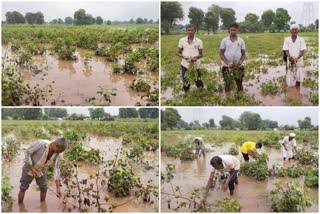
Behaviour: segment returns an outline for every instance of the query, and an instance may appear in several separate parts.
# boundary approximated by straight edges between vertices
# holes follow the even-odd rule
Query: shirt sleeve
[[[223,39],[220,44],[220,51],[221,49],[224,50],[226,49],[225,40],[225,39]]]
[[[287,38],[284,40],[283,49],[285,51],[289,50],[289,47]]]
[[[296,140],[294,138],[293,142],[293,146],[296,147]]]
[[[300,51],[303,51],[307,49],[306,46],[305,40],[302,38],[301,39],[301,44]]]
[[[60,170],[60,166],[61,156],[60,154],[57,154],[56,159],[54,163],[54,173],[53,171],[54,175],[54,179],[55,181],[60,180],[61,180]]]
[[[244,39],[243,41],[242,39],[241,46],[241,50],[246,50],[245,45]]]
[[[203,44],[202,40],[199,39],[199,49],[203,49]]]
[[[32,166],[31,155],[38,151],[39,151],[40,147],[41,149],[42,143],[41,145],[40,141],[36,141],[32,143],[29,148],[27,148],[25,152],[25,156],[24,163],[29,164],[31,166]]]
[[[183,39],[180,39],[178,45],[179,48],[183,48]]]
[[[240,170],[240,162],[236,157],[234,165],[234,170]]]

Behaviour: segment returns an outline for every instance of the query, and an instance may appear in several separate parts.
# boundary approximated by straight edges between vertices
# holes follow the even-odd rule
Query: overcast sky
[[[214,119],[216,124],[219,124],[219,122],[222,118],[222,115],[226,115],[231,117],[237,120],[241,114],[245,111],[251,111],[260,114],[262,119],[268,119],[272,120],[277,121],[279,125],[298,125],[297,122],[299,120],[303,120],[308,115],[311,119],[313,125],[318,125],[318,112],[317,108],[299,108],[289,107],[281,108],[249,107],[242,108],[240,107],[232,107],[210,108],[185,108],[176,108],[181,116],[183,120],[189,123],[195,120],[199,120],[201,124],[202,122],[208,122],[210,118]]]
[[[303,18],[307,16],[303,11],[303,5],[304,5],[303,1],[289,1],[279,0],[277,1],[273,0],[268,1],[220,1],[190,2],[192,1],[185,2],[181,2],[183,8],[184,14],[184,20],[179,23],[184,24],[189,24],[188,13],[189,9],[192,5],[194,7],[201,8],[205,13],[212,4],[220,5],[219,6],[227,8],[232,8],[236,13],[237,22],[244,21],[245,14],[250,13],[255,13],[260,17],[264,10],[272,9],[275,13],[276,8],[282,8],[286,9],[291,17],[291,21],[294,20],[298,23],[303,24]],[[319,5],[317,1],[313,1],[314,21],[318,18],[319,9]]]
[[[40,11],[44,14],[46,22],[56,18],[61,18],[64,20],[65,17],[69,16],[73,17],[74,12],[80,9],[85,9],[87,13],[91,14],[95,17],[100,16],[105,20],[109,20],[113,21],[116,20],[123,21],[128,20],[132,18],[135,19],[139,17],[143,18],[152,19],[155,21],[158,20],[159,12],[159,4],[157,1],[151,2],[145,2],[141,1],[133,2],[127,2],[122,1],[116,2],[105,2],[85,1],[87,2],[79,1],[70,1],[32,2],[33,1],[27,2],[26,1],[20,2],[2,2],[2,19],[5,20],[5,13],[8,11],[18,11],[24,15],[27,12],[35,12]]]
[[[66,108],[69,115],[70,114],[75,113],[79,114],[83,114],[87,116],[89,116],[89,112],[88,108],[74,107],[68,107],[70,108]],[[106,113],[110,113],[112,115],[118,115],[119,111],[119,108],[115,107],[106,107],[104,108]]]

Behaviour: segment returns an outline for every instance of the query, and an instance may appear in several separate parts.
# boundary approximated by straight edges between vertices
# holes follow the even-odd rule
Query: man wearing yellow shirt
[[[258,153],[254,150],[262,148],[262,144],[260,143],[256,143],[251,141],[248,141],[244,142],[240,148],[240,150],[242,154],[245,161],[249,161],[249,154],[252,158],[256,159],[257,154]]]

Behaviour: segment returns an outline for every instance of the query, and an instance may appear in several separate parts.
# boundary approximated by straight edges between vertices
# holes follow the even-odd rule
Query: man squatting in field
[[[187,81],[185,75],[187,71],[194,62],[197,67],[197,79],[195,83],[196,83],[197,88],[201,88],[203,87],[203,83],[201,79],[201,75],[200,70],[198,67],[199,63],[198,59],[202,58],[203,54],[203,45],[202,41],[198,38],[195,37],[196,27],[191,24],[186,26],[186,30],[188,34],[187,36],[180,39],[178,45],[178,54],[181,59],[181,64],[180,68],[183,81],[183,89],[186,93],[190,88],[190,83],[187,83]]]
[[[206,202],[209,191],[213,184],[214,175],[216,170],[227,172],[231,173],[230,174],[226,182],[223,187],[224,192],[229,186],[230,194],[231,195],[233,195],[235,187],[234,183],[235,184],[238,184],[238,173],[240,169],[240,162],[235,156],[229,155],[222,155],[218,156],[215,156],[211,159],[210,163],[213,168],[213,169],[211,173],[207,184],[206,187],[205,195],[202,201],[203,206]]]
[[[61,192],[60,185],[61,187],[60,166],[61,154],[67,147],[68,143],[65,138],[59,138],[52,142],[45,140],[38,140],[32,143],[30,147],[25,151],[25,155],[24,164],[22,168],[22,175],[20,181],[20,189],[18,199],[19,204],[22,204],[24,199],[25,193],[34,178],[40,189],[40,201],[45,201],[47,189],[46,180],[46,165],[52,162],[54,163],[54,171],[53,173],[56,186],[56,190],[57,196],[61,196]]]
[[[245,43],[241,38],[237,36],[238,28],[238,23],[231,23],[228,28],[229,36],[225,37],[221,42],[220,47],[220,56],[222,63],[222,72],[225,83],[225,91],[228,92],[231,90],[231,83],[230,76],[232,76],[230,73],[230,69],[236,69],[237,74],[235,76],[235,80],[237,87],[238,91],[243,91],[243,87],[242,83],[244,75],[244,67],[242,64],[244,61],[246,56],[245,49]]]
[[[290,133],[289,136],[284,137],[283,141],[281,143],[283,155],[283,160],[286,161],[286,159],[290,160],[294,158],[294,151],[295,153],[297,152],[295,136],[296,136],[295,133]]]
[[[192,141],[191,146],[194,147],[195,147],[195,155],[199,156],[197,157],[200,158],[202,154],[205,159],[205,147],[203,139],[200,137],[195,137]]]
[[[260,149],[262,148],[262,144],[260,143],[256,143],[251,141],[247,141],[245,142],[244,142],[240,148],[240,150],[242,154],[245,161],[249,161],[249,156],[250,156],[255,159],[256,159],[256,158],[258,154],[256,151],[256,149]]]
[[[286,83],[288,87],[292,87],[294,86],[299,87],[300,85],[303,81],[303,65],[304,67],[303,59],[304,51],[306,50],[306,46],[305,42],[303,38],[298,36],[299,29],[299,25],[293,23],[290,27],[290,31],[291,35],[290,37],[286,37],[283,46],[283,50],[285,53],[287,58],[285,60],[287,64],[285,68],[292,67],[287,73],[286,78]]]

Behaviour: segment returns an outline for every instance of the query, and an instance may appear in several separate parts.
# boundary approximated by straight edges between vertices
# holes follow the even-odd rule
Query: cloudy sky
[[[298,125],[297,122],[299,120],[303,120],[307,115],[311,118],[313,126],[318,124],[318,113],[317,108],[313,107],[313,108],[288,107],[282,108],[276,108],[254,107],[235,107],[237,108],[231,107],[207,108],[186,108],[180,107],[182,108],[176,108],[181,116],[183,120],[189,123],[195,120],[199,120],[201,124],[203,122],[208,122],[209,118],[214,118],[216,125],[222,119],[222,115],[226,115],[231,117],[237,120],[241,114],[245,111],[251,111],[260,114],[262,119],[269,119],[273,120],[278,121],[279,125],[283,125],[287,124],[292,125]]]
[[[2,2],[2,19],[5,20],[5,13],[8,11],[18,11],[23,14],[27,12],[35,12],[40,11],[44,14],[46,22],[56,18],[60,18],[64,19],[65,17],[69,16],[73,17],[74,12],[79,9],[85,9],[87,12],[95,17],[100,16],[105,20],[116,20],[123,21],[128,20],[132,18],[135,19],[139,17],[143,18],[152,19],[155,21],[158,20],[159,12],[159,4],[157,1],[149,2],[138,1],[136,2],[128,1],[110,2],[80,1],[70,1],[32,2],[33,1],[27,2],[14,2],[12,1],[8,2]]]
[[[288,1],[286,0],[278,1],[273,0],[267,1],[223,1],[205,1],[197,2],[195,1],[181,2],[185,16],[183,21],[179,22],[182,24],[186,24],[189,23],[188,14],[189,9],[191,6],[201,8],[204,12],[213,4],[219,5],[219,6],[227,8],[232,8],[236,13],[236,17],[238,22],[243,21],[246,14],[249,13],[255,13],[260,17],[264,10],[272,9],[275,13],[276,8],[282,8],[286,9],[291,17],[291,20],[295,20],[298,24],[299,23],[303,24],[303,20],[305,16],[303,11],[304,1]],[[319,5],[317,1],[313,1],[314,21],[319,15]]]
[[[79,114],[83,114],[89,116],[89,112],[88,108],[74,107],[68,107],[67,109],[66,107],[68,114],[76,113]],[[118,115],[119,111],[119,108],[115,107],[108,107],[106,108],[105,106],[105,112],[110,113],[112,115]]]

